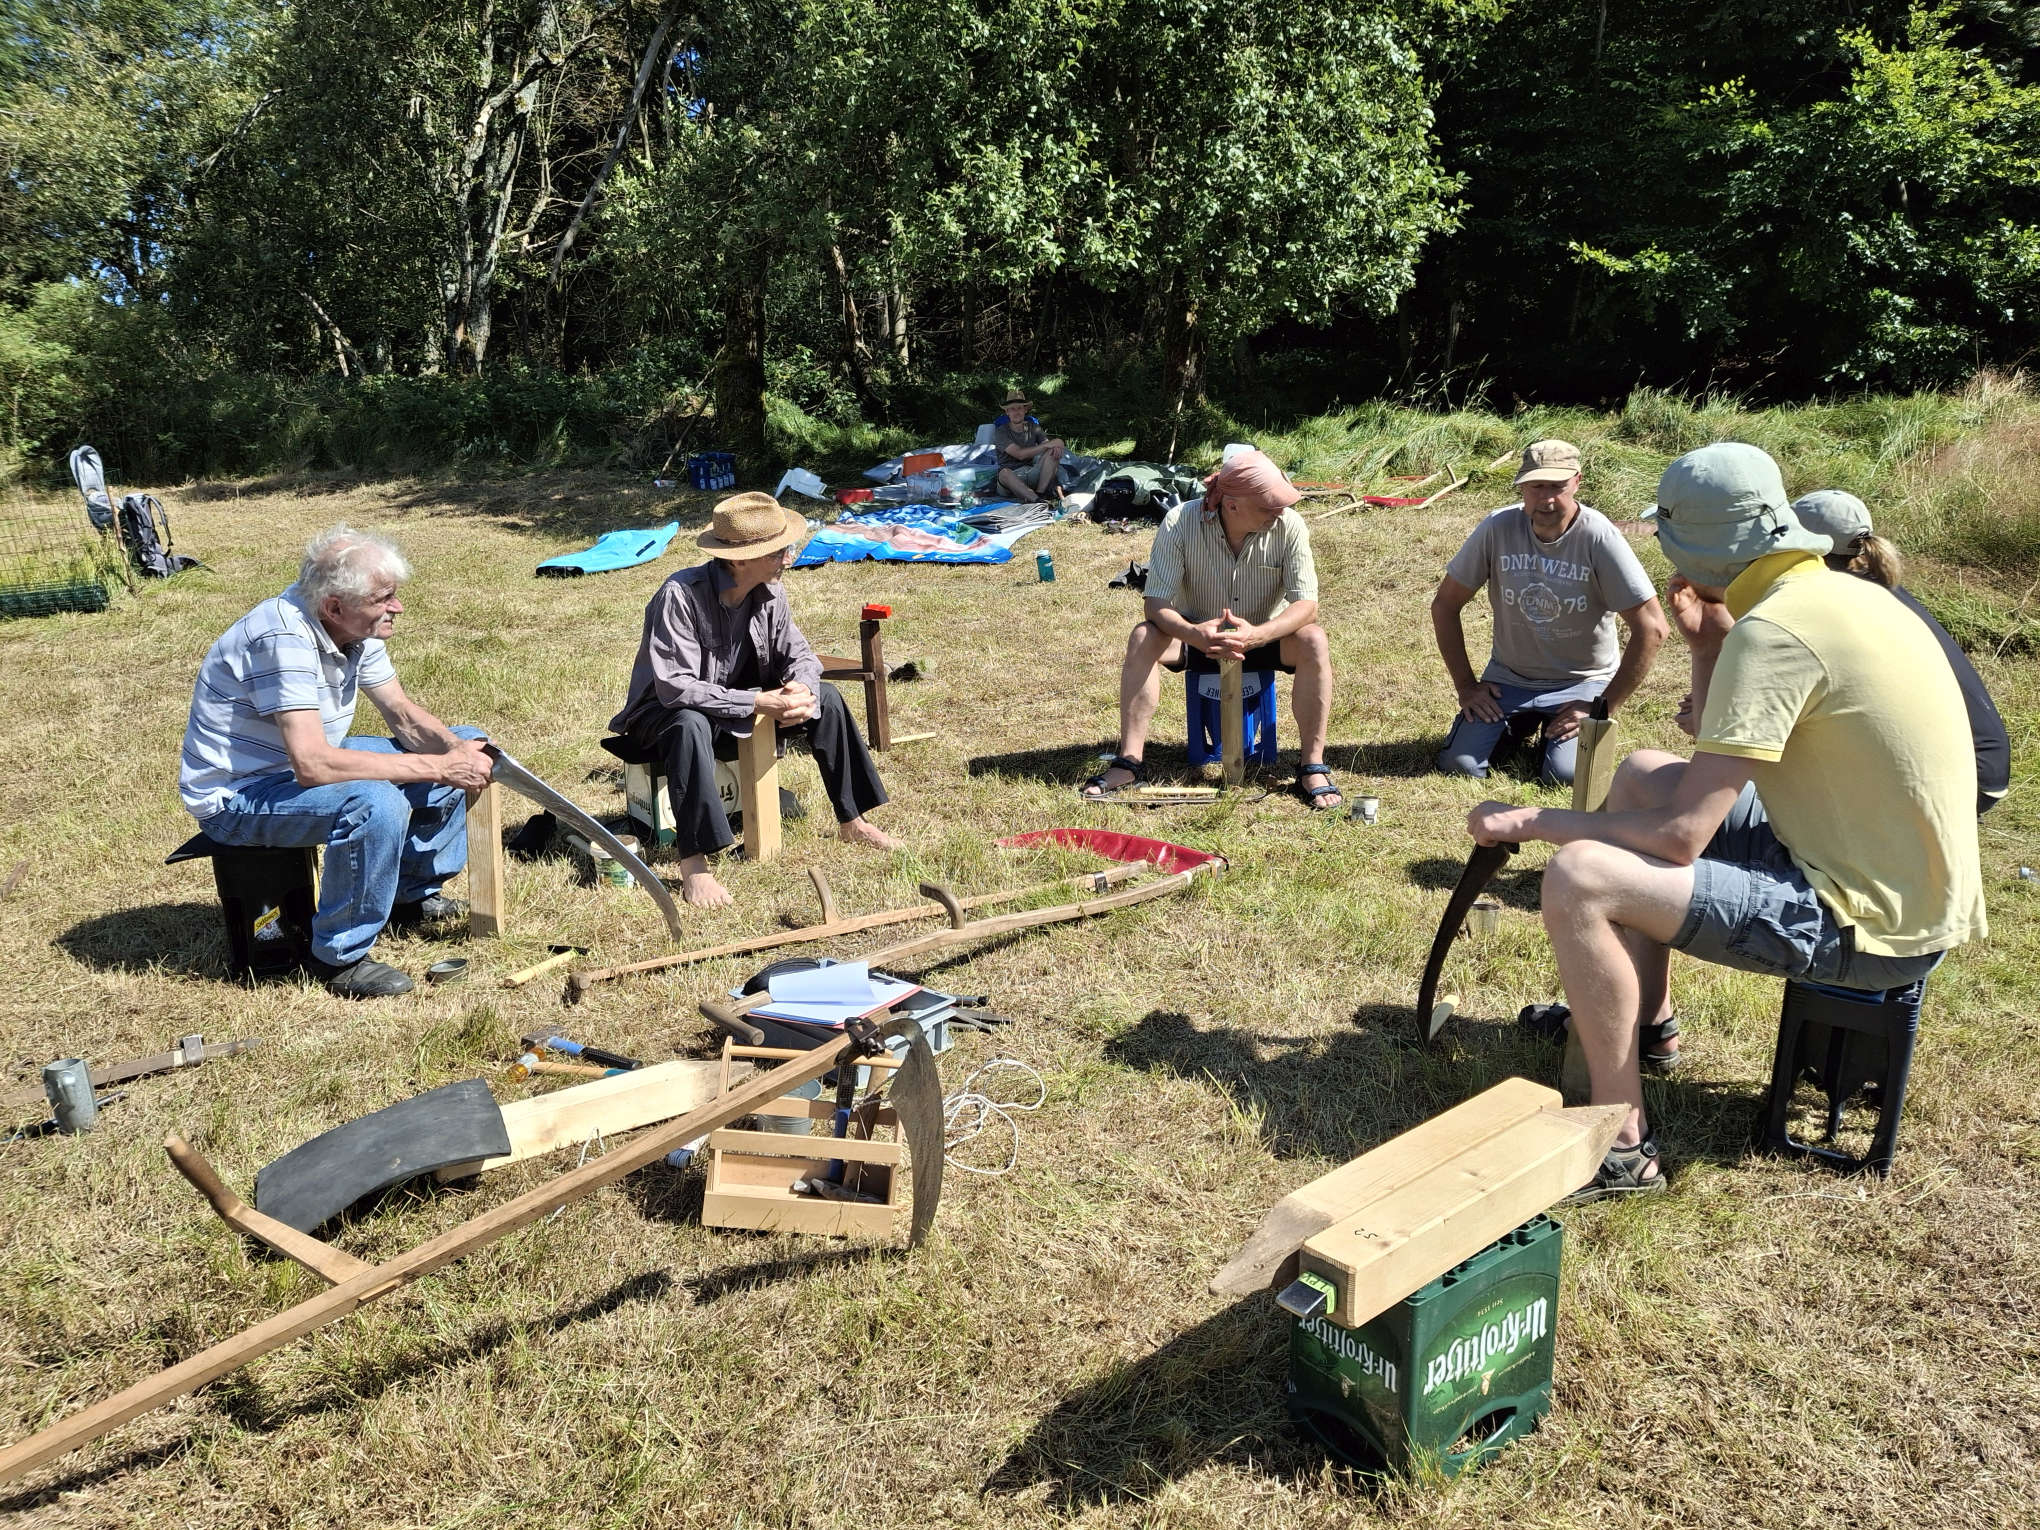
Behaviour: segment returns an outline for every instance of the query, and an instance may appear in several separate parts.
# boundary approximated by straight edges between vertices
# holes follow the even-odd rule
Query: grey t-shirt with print
[[[1484,516],[1446,568],[1449,577],[1472,590],[1487,586],[1494,619],[1493,651],[1482,680],[1534,688],[1612,676],[1620,657],[1615,615],[1654,597],[1654,587],[1620,532],[1603,514],[1583,504],[1567,532],[1551,543],[1539,542],[1520,502]]]

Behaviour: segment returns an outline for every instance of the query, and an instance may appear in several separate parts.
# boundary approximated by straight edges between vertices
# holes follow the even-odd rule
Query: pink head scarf
[[[1229,496],[1247,500],[1266,510],[1281,510],[1296,504],[1302,496],[1265,452],[1250,450],[1235,455],[1231,462],[1204,480],[1208,507],[1214,510],[1219,496]]]

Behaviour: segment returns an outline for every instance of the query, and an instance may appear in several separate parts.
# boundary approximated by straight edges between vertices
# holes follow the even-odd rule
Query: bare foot
[[[682,900],[691,905],[706,907],[729,906],[734,902],[733,897],[711,873],[705,856],[697,855],[683,859],[680,869]]]
[[[838,836],[843,843],[862,845],[884,851],[899,849],[901,842],[860,817],[839,825]]]

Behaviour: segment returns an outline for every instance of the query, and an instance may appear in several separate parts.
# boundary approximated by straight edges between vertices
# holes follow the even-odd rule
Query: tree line
[[[600,379],[617,399],[709,398],[720,444],[762,459],[772,397],[838,421],[900,419],[952,375],[1128,369],[1141,380],[1140,454],[1171,457],[1207,387],[1314,356],[1345,392],[1444,397],[1480,385],[1525,397],[1588,399],[1644,383],[1794,396],[1851,387],[1939,387],[1983,365],[2018,366],[2040,330],[2040,5],[2030,0],[1382,0],[721,0],[9,0],[0,63],[0,366],[9,450],[44,455],[182,400],[175,427],[128,434],[172,469],[210,455],[269,381],[319,377],[368,399],[388,379]]]

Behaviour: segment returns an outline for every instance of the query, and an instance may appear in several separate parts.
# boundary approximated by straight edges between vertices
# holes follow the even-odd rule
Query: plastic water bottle
[[[1054,582],[1056,577],[1052,554],[1046,550],[1041,550],[1035,557],[1039,582]]]

